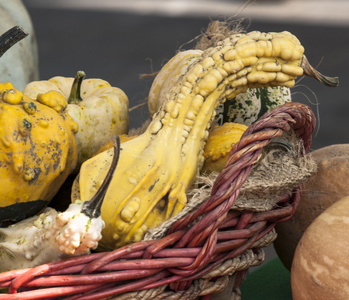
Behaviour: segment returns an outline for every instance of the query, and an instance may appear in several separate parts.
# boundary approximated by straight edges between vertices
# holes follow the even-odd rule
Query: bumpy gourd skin
[[[1,181],[0,198],[0,221],[9,220],[17,221],[40,211],[53,197],[67,177],[75,167],[77,160],[77,153],[75,137],[77,130],[77,124],[63,111],[67,104],[62,98],[51,98],[48,104],[45,96],[37,101],[31,99],[17,90],[10,84],[0,84],[0,177]]]
[[[234,98],[237,94],[245,91],[248,87],[275,86],[280,85],[290,87],[294,85],[296,77],[304,74],[301,66],[304,49],[296,37],[287,32],[277,33],[270,33],[250,32],[252,33],[234,35],[219,43],[217,47],[207,49],[189,68],[187,72],[170,92],[162,106],[154,116],[149,126],[143,134],[122,144],[119,163],[105,198],[102,208],[102,218],[107,222],[100,245],[105,249],[115,248],[141,239],[148,228],[156,225],[180,211],[187,201],[185,192],[190,186],[204,163],[203,149],[208,135],[208,130],[215,115],[215,109],[224,99]],[[92,158],[83,164],[75,185],[79,184],[80,196],[83,201],[91,198],[101,183],[109,167],[112,155],[111,149]]]
[[[31,268],[42,264],[47,263],[73,255],[88,254],[91,249],[95,249],[101,236],[101,231],[104,226],[104,222],[101,217],[95,218],[90,218],[81,212],[81,202],[73,203],[63,212],[59,213],[55,209],[48,207],[41,214],[23,220],[7,228],[0,228],[0,255],[2,259],[0,261],[0,272],[3,272],[16,269]]]
[[[225,122],[241,123],[248,126],[258,120],[264,113],[277,106],[285,103],[291,101],[291,93],[290,88],[282,86],[267,87],[251,88],[239,94],[234,98],[224,102],[217,107],[216,112],[215,120],[220,126]],[[164,101],[169,92],[180,78],[187,72],[188,67],[201,57],[202,50],[187,50],[185,51],[180,51],[163,66],[154,79],[149,92],[148,99],[148,108],[151,116],[156,112]]]
[[[201,56],[202,52],[201,50],[187,50],[179,52],[164,65],[158,73],[154,79],[148,94],[148,109],[151,117],[154,114],[165,100],[167,95],[170,90],[176,83],[183,74],[185,74],[189,66],[197,60]]]
[[[78,124],[79,128],[76,137],[78,152],[78,161],[76,171],[78,173],[81,163],[91,157],[101,146],[109,141],[114,136],[128,133],[129,121],[129,103],[127,95],[120,89],[116,87],[112,87],[107,81],[101,79],[93,78],[85,79],[85,72],[79,71],[75,79],[68,77],[56,76],[46,81],[34,81],[30,83],[24,88],[23,93],[35,100],[41,94],[51,92],[60,94],[67,100],[68,104],[66,110],[73,120]]]

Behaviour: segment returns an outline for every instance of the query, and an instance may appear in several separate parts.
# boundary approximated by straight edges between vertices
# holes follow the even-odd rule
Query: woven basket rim
[[[260,158],[263,149],[272,139],[291,129],[295,131],[304,143],[304,155],[310,150],[312,134],[315,126],[315,117],[308,105],[292,102],[274,108],[247,129],[238,143],[233,146],[226,167],[218,176],[213,185],[210,198],[193,211],[179,220],[169,229],[167,236],[157,240],[134,243],[110,252],[96,253],[49,263],[25,270],[15,270],[0,274],[0,285],[9,288],[9,294],[15,294],[18,300],[24,292],[33,296],[44,295],[46,300],[50,297],[65,296],[69,299],[100,299],[124,294],[131,291],[150,289],[165,285],[176,291],[186,290],[195,280],[204,276],[216,267],[228,260],[240,256],[246,252],[258,248],[256,243],[272,232],[276,223],[284,221],[292,217],[299,203],[301,187],[298,187],[288,195],[281,197],[277,207],[269,211],[261,212],[239,211],[229,211],[236,199],[242,185],[250,174],[252,166]],[[218,237],[221,226],[234,226],[232,233],[233,239],[228,242],[219,242]],[[201,215],[205,216],[189,229],[187,226]]]

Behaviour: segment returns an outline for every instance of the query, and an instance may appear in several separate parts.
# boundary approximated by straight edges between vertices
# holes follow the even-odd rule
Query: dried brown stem
[[[311,77],[317,80],[323,84],[330,87],[336,87],[339,85],[339,81],[338,77],[329,77],[322,74],[312,67],[307,59],[305,55],[304,55],[302,60],[301,67],[302,67],[304,71],[304,75],[307,76]]]
[[[10,29],[0,36],[0,57],[9,49],[18,42],[28,35],[28,33],[18,26],[15,26]]]

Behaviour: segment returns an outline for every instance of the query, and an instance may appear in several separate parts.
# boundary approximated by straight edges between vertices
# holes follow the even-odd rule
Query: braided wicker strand
[[[136,243],[109,252],[92,254],[54,262],[29,269],[11,271],[0,274],[0,286],[9,288],[9,294],[0,294],[0,299],[49,299],[55,297],[68,297],[65,299],[101,299],[143,290],[157,289],[162,296],[169,292],[164,288],[168,286],[173,290],[183,294],[199,287],[198,281],[204,278],[228,261],[241,256],[248,251],[255,252],[265,238],[270,243],[275,236],[272,231],[276,223],[292,217],[300,198],[300,187],[296,188],[291,194],[282,196],[274,209],[260,212],[230,210],[238,195],[241,187],[250,173],[253,166],[261,157],[263,148],[276,136],[280,136],[291,128],[302,138],[305,150],[304,154],[310,150],[311,136],[315,126],[315,117],[308,106],[297,103],[289,103],[274,109],[248,128],[240,141],[232,149],[226,166],[215,181],[210,197],[193,212],[186,215],[175,223],[164,238]],[[229,274],[236,272],[237,277],[242,276],[244,271],[250,265],[244,265],[242,269],[230,269]],[[206,283],[198,295],[204,295],[204,290],[212,291],[212,286]],[[238,280],[234,288],[238,288],[240,281]]]

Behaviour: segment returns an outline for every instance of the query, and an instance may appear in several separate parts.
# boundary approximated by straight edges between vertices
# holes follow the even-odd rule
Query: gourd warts
[[[24,95],[10,84],[0,84],[0,86],[6,87],[0,91],[0,131],[1,139],[0,172],[3,185],[10,188],[3,189],[0,195],[2,212],[0,222],[8,220],[17,221],[36,213],[43,209],[45,205],[49,202],[75,166],[77,153],[74,134],[77,124],[70,119],[63,110],[58,112],[48,105],[38,102]],[[36,209],[20,211],[29,201],[38,205]]]
[[[186,204],[186,192],[203,166],[204,160],[204,146],[209,135],[208,131],[215,117],[217,107],[228,99],[232,99],[249,88],[268,86],[283,86],[290,87],[294,85],[296,76],[303,75],[304,50],[297,38],[288,32],[274,33],[261,33],[256,31],[246,34],[237,34],[218,42],[216,46],[197,54],[173,87],[169,90],[146,130],[140,135],[122,144],[119,164],[106,195],[105,203],[102,209],[102,215],[105,220],[110,220],[110,224],[104,228],[101,249],[109,250],[139,240],[143,231],[142,227],[153,227],[180,211]],[[75,183],[78,187],[82,200],[91,198],[89,184],[97,178],[101,181],[109,164],[104,161],[110,161],[109,149],[86,161],[81,167],[80,174]],[[128,207],[134,198],[142,199],[135,212],[134,208]],[[158,203],[165,199],[165,207],[161,210],[156,209]],[[132,181],[128,180],[132,173]]]

